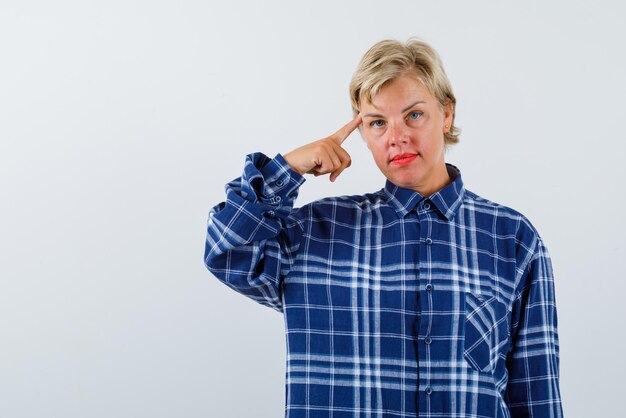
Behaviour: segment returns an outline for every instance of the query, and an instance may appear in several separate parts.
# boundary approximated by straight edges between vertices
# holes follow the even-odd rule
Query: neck
[[[435,193],[443,188],[447,185],[451,183],[451,180],[446,167],[445,163],[444,163],[438,167],[431,178],[429,178],[428,183],[423,185],[418,185],[412,189],[426,197],[431,195]]]

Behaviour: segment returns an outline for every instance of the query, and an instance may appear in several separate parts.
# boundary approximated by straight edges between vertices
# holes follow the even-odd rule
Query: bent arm
[[[204,259],[206,267],[221,281],[238,292],[262,304],[282,312],[281,282],[283,278],[288,272],[299,245],[301,234],[301,228],[296,217],[292,215],[292,208],[298,193],[298,188],[305,181],[302,176],[291,169],[280,154],[271,159],[260,153],[247,155],[244,174],[226,185],[227,200],[212,208],[208,217]]]

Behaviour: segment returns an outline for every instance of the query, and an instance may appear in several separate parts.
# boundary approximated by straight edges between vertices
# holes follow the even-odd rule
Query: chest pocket
[[[482,372],[493,372],[499,360],[505,360],[509,345],[509,327],[506,306],[493,296],[487,297],[467,292],[465,296],[464,349],[464,359],[475,369]]]

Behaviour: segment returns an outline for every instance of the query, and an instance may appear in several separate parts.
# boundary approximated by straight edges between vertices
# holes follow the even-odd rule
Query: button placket
[[[419,361],[419,366],[424,372],[421,377],[419,383],[422,393],[428,396],[432,393],[431,381],[430,377],[431,359],[433,353],[429,346],[434,342],[431,333],[433,329],[433,309],[432,292],[433,286],[430,282],[432,279],[430,267],[432,260],[432,248],[433,240],[431,236],[433,229],[433,220],[431,216],[430,203],[425,202],[418,213],[420,224],[420,230],[419,261],[420,269],[419,280],[425,284],[421,286],[421,291],[424,292],[424,297],[421,297],[421,304],[422,319],[420,322],[419,333],[424,344],[418,349]]]

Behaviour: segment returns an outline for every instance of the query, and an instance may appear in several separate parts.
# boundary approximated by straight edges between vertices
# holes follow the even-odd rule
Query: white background
[[[224,199],[223,184],[240,175],[245,155],[260,150],[271,156],[330,134],[351,118],[347,84],[363,52],[380,39],[416,36],[432,44],[441,55],[458,100],[457,117],[462,142],[450,151],[446,160],[460,167],[467,187],[482,196],[517,209],[529,217],[546,242],[553,258],[561,350],[561,390],[566,417],[617,417],[623,414],[625,278],[624,165],[625,29],[622,2],[530,1],[511,2],[339,1],[278,2],[274,1],[1,1],[0,7],[0,417],[34,417],[269,417],[284,416],[285,342],[283,316],[234,292],[211,276],[202,263],[208,209]],[[357,133],[344,143],[354,163],[333,185],[325,178],[311,178],[303,185],[298,206],[322,196],[370,192],[380,189],[385,182]]]

